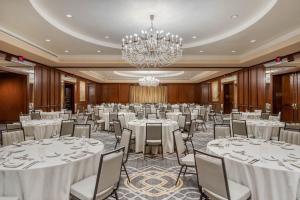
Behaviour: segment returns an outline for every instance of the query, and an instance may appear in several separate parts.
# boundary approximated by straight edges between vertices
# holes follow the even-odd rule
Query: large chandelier
[[[182,38],[177,35],[175,35],[168,33],[165,34],[163,30],[156,30],[153,26],[154,15],[150,15],[151,26],[147,31],[142,30],[140,35],[136,34],[130,35],[126,35],[122,40],[122,57],[130,64],[141,68],[146,67],[157,67],[170,65],[174,63],[178,58],[182,56]]]
[[[149,86],[149,87],[153,86],[155,87],[159,85],[159,80],[152,76],[146,76],[144,77],[139,79],[138,82],[139,80],[139,85],[144,86]]]

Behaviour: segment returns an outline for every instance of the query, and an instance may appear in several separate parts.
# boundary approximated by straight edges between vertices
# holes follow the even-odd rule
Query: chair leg
[[[118,196],[117,191],[115,191],[115,199],[118,200],[119,199]]]
[[[184,176],[186,174],[188,166],[187,168],[187,165],[184,172]]]
[[[184,166],[181,166],[181,168],[176,181],[175,185],[177,185],[179,178],[182,172]]]
[[[127,170],[124,163],[122,165],[126,174],[129,184],[131,181],[128,174]]]
[[[193,150],[195,149],[194,146],[192,139],[190,140]]]
[[[162,158],[163,160],[164,158],[163,146],[161,145]]]
[[[185,141],[186,153],[189,154],[188,146],[187,145],[187,141]]]
[[[114,150],[115,149],[116,149],[118,142],[119,144],[118,139],[115,144]]]

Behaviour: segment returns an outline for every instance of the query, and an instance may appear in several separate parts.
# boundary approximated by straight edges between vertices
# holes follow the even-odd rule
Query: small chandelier
[[[151,26],[147,31],[142,30],[140,35],[136,34],[130,35],[126,35],[122,40],[122,58],[132,65],[140,68],[149,67],[157,67],[170,65],[174,63],[178,58],[182,56],[182,38],[177,35],[175,35],[168,33],[165,34],[163,30],[159,30],[155,29],[153,25],[154,15],[150,15]]]
[[[155,87],[159,85],[159,80],[152,76],[146,76],[144,77],[139,79],[138,82],[139,80],[139,85],[142,86],[146,86],[151,87],[151,86]]]

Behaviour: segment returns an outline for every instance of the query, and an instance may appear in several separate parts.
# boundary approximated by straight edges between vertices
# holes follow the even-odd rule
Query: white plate
[[[50,152],[52,153],[47,153],[45,156],[49,158],[57,157],[61,155],[61,154],[54,152]]]
[[[71,149],[81,149],[82,147],[83,146],[74,145],[76,146],[72,146]]]
[[[292,153],[288,155],[288,157],[296,159],[300,159],[300,155],[292,154]]]

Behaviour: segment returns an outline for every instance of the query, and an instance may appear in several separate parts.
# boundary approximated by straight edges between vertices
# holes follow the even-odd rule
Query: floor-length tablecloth
[[[125,127],[127,128],[128,126],[128,122],[129,122],[135,119],[135,113],[129,112],[118,112],[118,116],[123,115],[124,115],[125,120],[125,124],[123,125],[122,123],[123,127]],[[109,128],[109,113],[103,113],[102,116],[105,122],[105,130],[108,130]]]
[[[55,119],[59,118],[59,114],[62,112],[59,111],[55,111],[57,112],[41,112],[40,115],[41,115],[41,119]]]
[[[162,123],[162,137],[163,149],[164,153],[173,153],[174,151],[174,145],[172,133],[174,130],[178,129],[178,124],[176,121],[168,120],[134,120],[128,123],[129,129],[131,129],[136,138],[136,145],[135,150],[138,154],[138,152],[142,152],[144,151],[144,147],[146,132],[146,123]]]
[[[256,138],[261,138],[269,140],[272,138],[274,138],[278,137],[278,135],[280,127],[284,127],[284,123],[283,122],[267,120],[252,120],[248,119],[246,122],[247,126],[248,135],[252,135]]]
[[[54,135],[59,135],[61,126],[61,119],[47,119],[43,120],[32,120],[24,121],[22,122],[22,126],[24,129],[25,135],[28,136],[34,136],[36,140],[40,139],[49,138]]]
[[[290,157],[293,154],[300,158],[300,146],[294,145],[285,147],[287,144],[280,144],[271,143],[271,141],[265,142],[262,140],[255,140],[231,141],[224,139],[219,139],[208,143],[207,152],[221,156],[225,156],[225,162],[228,178],[244,185],[248,186],[251,191],[252,200],[296,200],[296,197],[300,199],[300,168],[295,167],[291,163],[295,162],[299,163],[299,167],[300,167],[299,159],[294,159]],[[284,167],[279,165],[277,160],[271,161],[273,158],[277,159],[292,170],[289,170]],[[259,161],[253,164],[248,163],[255,158],[260,159]],[[291,148],[291,150],[283,149],[285,148]],[[226,144],[231,144],[227,148]],[[254,142],[255,144],[250,144]]]
[[[10,156],[10,160],[15,161],[17,156],[25,155],[28,154],[28,158],[32,158],[35,160],[41,160],[40,155],[44,155],[45,157],[43,162],[38,163],[27,169],[22,169],[33,161],[25,161],[22,166],[15,168],[7,168],[2,165],[0,167],[0,196],[17,196],[21,200],[69,200],[70,188],[72,184],[97,173],[100,157],[100,155],[104,148],[104,144],[98,141],[98,144],[92,145],[88,143],[82,144],[81,140],[74,140],[72,144],[64,144],[66,140],[63,142],[56,139],[48,139],[43,141],[46,143],[50,142],[52,143],[47,145],[37,144],[29,144],[18,147],[10,146],[3,148],[4,151],[0,152],[0,158],[8,152],[15,151],[18,149],[24,149],[24,152],[14,153]],[[79,154],[84,150],[85,150],[91,153],[85,153],[82,158],[75,159],[71,157]],[[60,156],[51,158],[47,157],[53,154],[54,152],[59,153]],[[83,145],[81,149],[71,149],[75,146],[79,146]],[[63,157],[70,161],[62,161]]]

